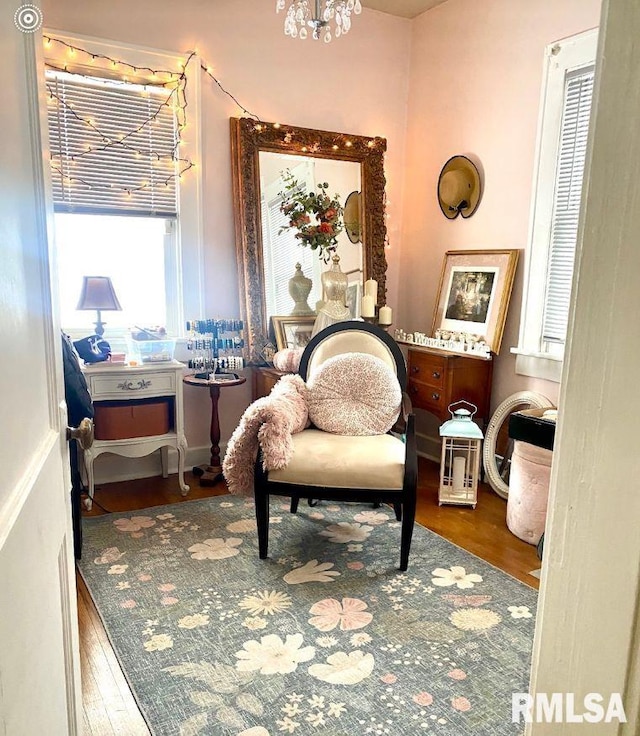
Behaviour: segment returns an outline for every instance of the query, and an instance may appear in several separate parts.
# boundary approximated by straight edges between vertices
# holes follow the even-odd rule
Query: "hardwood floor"
[[[528,573],[540,566],[534,547],[519,540],[508,531],[505,522],[506,503],[487,486],[481,487],[477,509],[451,506],[439,507],[437,503],[438,466],[421,458],[419,464],[419,494],[416,521],[447,539],[533,587],[538,589],[539,581]],[[149,736],[149,732],[123,675],[93,602],[83,581],[78,574],[77,578],[83,701],[84,736]],[[227,490],[223,482],[209,488],[200,488],[197,479],[187,473],[187,482],[192,488],[186,500],[179,493],[176,477],[145,479],[103,485],[96,489],[94,509],[85,515],[93,516],[109,512],[122,512],[224,494]]]

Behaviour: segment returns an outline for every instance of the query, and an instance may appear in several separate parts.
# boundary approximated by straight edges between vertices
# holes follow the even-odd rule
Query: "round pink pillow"
[[[329,433],[353,436],[386,434],[393,426],[399,415],[402,393],[395,371],[380,358],[364,353],[345,353],[328,359],[315,370],[307,382],[307,401],[310,421],[318,428]]]
[[[285,372],[296,373],[298,369],[303,350],[303,348],[286,348],[275,353],[273,357],[273,364],[276,369]]]

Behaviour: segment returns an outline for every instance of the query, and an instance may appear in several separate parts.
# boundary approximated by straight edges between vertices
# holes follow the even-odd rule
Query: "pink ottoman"
[[[509,490],[507,505],[507,526],[512,533],[524,541],[533,545],[537,544],[544,530],[545,526],[552,458],[553,452],[521,441],[515,440],[511,463]]]

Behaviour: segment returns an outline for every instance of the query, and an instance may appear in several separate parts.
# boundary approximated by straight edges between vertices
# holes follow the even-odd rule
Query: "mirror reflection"
[[[268,328],[274,317],[293,318],[307,320],[313,319],[314,299],[321,297],[320,284],[336,277],[331,259],[321,259],[317,252],[293,243],[297,231],[302,235],[302,229],[295,225],[286,241],[281,240],[278,218],[285,219],[279,208],[278,195],[283,190],[282,173],[289,170],[310,184],[325,183],[328,188],[323,190],[330,200],[338,193],[343,208],[349,199],[360,223],[350,223],[351,237],[343,231],[337,246],[341,279],[347,279],[346,300],[350,315],[358,317],[363,282],[370,280],[377,282],[377,304],[384,304],[386,295],[385,218],[385,186],[384,165],[385,139],[264,122],[245,117],[230,119],[232,164],[236,229],[236,248],[239,272],[242,317],[245,322],[246,360],[259,365],[267,360],[265,350],[273,340]],[[299,281],[309,276],[314,294],[295,303],[289,292],[289,282],[296,272],[296,263],[302,261]],[[326,249],[327,241],[332,241],[334,233],[322,230],[324,238],[305,237],[308,243]],[[320,224],[335,226],[335,217],[329,214],[330,206]],[[319,214],[305,202],[303,212],[315,218]],[[329,299],[322,309],[336,306]],[[353,192],[361,192],[361,196],[348,197]]]
[[[361,191],[361,167],[358,162],[320,158],[269,151],[259,151],[259,163],[264,295],[267,318],[280,315],[304,314],[297,302],[296,286],[290,288],[289,280],[295,277],[298,284],[302,277],[297,273],[296,264],[300,264],[302,275],[312,281],[307,300],[311,311],[315,311],[318,302],[323,300],[321,277],[323,272],[329,270],[333,264],[324,262],[319,251],[301,245],[294,228],[287,227],[288,219],[281,210],[288,171],[306,192],[318,192],[318,184],[328,183],[327,193],[332,197],[336,193],[342,208],[352,193]],[[339,267],[353,287],[352,309],[355,317],[358,309],[355,293],[363,281],[364,262],[362,243],[353,241],[349,236],[360,224],[359,212],[355,212],[359,222],[343,222],[344,227],[338,236],[337,254],[340,258]]]

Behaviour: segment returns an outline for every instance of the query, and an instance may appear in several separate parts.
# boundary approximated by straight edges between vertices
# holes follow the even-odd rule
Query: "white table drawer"
[[[112,375],[89,375],[90,391],[93,401],[97,401],[109,398],[116,399],[120,398],[124,399],[136,396],[150,396],[173,395],[176,391],[176,374],[174,370],[170,372],[152,372]]]

